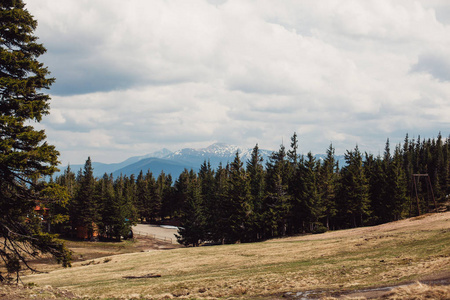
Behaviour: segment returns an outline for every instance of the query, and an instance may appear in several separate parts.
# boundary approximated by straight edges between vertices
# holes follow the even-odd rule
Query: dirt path
[[[177,234],[178,230],[176,227],[172,226],[144,224],[138,224],[132,228],[135,235],[146,236],[156,239],[172,243],[173,244],[178,244],[175,234]]]

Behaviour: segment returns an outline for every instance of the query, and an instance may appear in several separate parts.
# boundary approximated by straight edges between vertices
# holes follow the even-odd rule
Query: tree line
[[[387,139],[383,155],[363,154],[357,146],[345,152],[345,164],[341,167],[336,160],[334,147],[330,145],[323,160],[316,159],[310,151],[307,155],[300,155],[298,136],[294,133],[288,150],[282,144],[278,151],[272,153],[267,162],[263,161],[258,145],[253,148],[251,158],[244,163],[237,152],[233,161],[213,170],[208,160],[203,163],[198,172],[185,169],[174,182],[171,176],[164,173],[154,176],[150,170],[137,176],[120,176],[116,179],[106,173],[102,178],[93,178],[90,158],[86,162],[85,167],[75,175],[69,168],[54,181],[67,189],[69,200],[66,210],[66,225],[86,226],[91,237],[95,228],[104,236],[119,239],[128,234],[132,225],[138,222],[158,222],[165,219],[178,220],[180,227],[178,240],[183,244],[197,246],[204,242],[219,243],[251,242],[277,237],[308,232],[323,232],[330,229],[339,229],[384,223],[435,210],[433,198],[440,204],[447,202],[450,191],[450,137],[444,140],[440,133],[436,139],[409,139],[407,134],[403,144],[397,144],[392,152]],[[414,179],[413,174],[429,174]]]

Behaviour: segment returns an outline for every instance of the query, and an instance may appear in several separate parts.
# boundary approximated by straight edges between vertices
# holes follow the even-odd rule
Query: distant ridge
[[[95,177],[102,177],[105,173],[111,174],[115,177],[122,175],[131,176],[133,173],[136,177],[142,169],[144,174],[150,171],[156,177],[163,171],[166,175],[171,174],[174,182],[185,169],[192,169],[197,172],[204,161],[209,161],[213,169],[217,169],[220,164],[224,166],[233,161],[238,151],[241,159],[244,164],[251,158],[252,148],[242,148],[237,146],[224,143],[215,143],[207,147],[198,149],[190,148],[186,148],[173,152],[165,148],[161,150],[141,156],[137,156],[131,157],[122,162],[108,164],[97,162],[92,162],[93,172]],[[269,150],[260,149],[260,153],[263,158],[263,164],[265,165],[273,151]],[[83,165],[70,165],[71,170],[76,173],[85,166]],[[63,173],[67,166],[60,166],[61,171],[53,176],[57,176]],[[343,156],[335,156],[338,161],[342,167]],[[322,154],[315,155],[316,159],[322,160],[326,157]]]

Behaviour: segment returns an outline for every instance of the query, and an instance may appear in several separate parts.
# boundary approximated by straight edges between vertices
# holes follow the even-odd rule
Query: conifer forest
[[[436,139],[410,139],[407,134],[403,143],[391,147],[387,139],[383,155],[361,153],[358,146],[345,152],[345,164],[339,165],[335,158],[335,149],[330,145],[323,160],[317,160],[310,151],[307,155],[300,155],[298,137],[294,132],[288,149],[281,145],[279,150],[272,153],[268,161],[263,161],[257,144],[253,149],[251,158],[244,163],[237,152],[233,162],[212,169],[208,160],[203,163],[198,172],[186,169],[177,179],[163,173],[153,175],[150,169],[137,175],[113,177],[110,173],[100,178],[93,178],[90,158],[86,162],[84,168],[76,173],[69,168],[62,175],[51,180],[65,188],[67,199],[50,208],[52,224],[50,230],[68,234],[78,225],[86,228],[87,238],[91,238],[97,233],[104,238],[119,239],[129,236],[132,225],[138,222],[157,223],[170,220],[180,226],[178,239],[183,245],[217,244],[258,241],[276,237],[305,233],[318,233],[332,230],[379,224],[434,211],[443,205],[448,205],[450,190],[450,138],[444,139],[440,133]]]

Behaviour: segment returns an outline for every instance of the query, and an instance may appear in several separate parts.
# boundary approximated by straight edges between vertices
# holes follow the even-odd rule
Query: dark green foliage
[[[243,163],[240,159],[238,151],[236,154],[234,161],[230,164],[229,175],[229,179],[227,197],[224,198],[221,207],[224,212],[228,217],[223,229],[225,233],[225,241],[229,243],[240,242],[246,239],[246,234],[250,225],[247,222],[247,217],[250,215],[251,211],[249,200],[249,189],[247,175],[243,167]]]
[[[50,206],[56,201],[52,196],[60,194],[55,185],[46,183],[41,180],[42,176],[52,174],[56,171],[58,151],[45,141],[46,137],[43,130],[36,130],[30,125],[30,121],[39,122],[49,111],[49,96],[42,91],[48,89],[55,79],[49,77],[49,71],[36,59],[46,51],[33,34],[37,23],[25,8],[24,3],[20,0],[10,0],[0,2],[0,168],[0,257],[7,267],[7,271],[16,275],[17,280],[22,263],[31,269],[27,262],[27,255],[36,256],[40,253],[49,253],[65,266],[69,265],[71,255],[54,236],[42,232],[41,224],[33,215],[35,205]],[[0,273],[0,282],[5,278]]]
[[[135,223],[136,218],[137,214],[134,205],[133,199],[136,193],[135,190],[135,183],[134,176],[129,177],[131,178],[120,176],[115,180],[114,185],[114,189],[115,195],[114,200],[115,204],[113,205],[118,208],[113,213],[115,217],[114,221],[115,221],[112,225],[113,235],[116,239],[120,241],[121,237],[127,238],[132,229],[132,227]]]
[[[311,152],[305,157],[298,155],[298,139],[295,133],[291,140],[291,148],[288,152],[282,145],[279,151],[273,153],[264,167],[257,144],[253,149],[251,158],[248,160],[245,172],[240,168],[241,162],[237,159],[225,168],[220,166],[214,173],[206,162],[201,166],[199,174],[201,189],[202,208],[196,207],[196,211],[206,220],[203,238],[209,242],[220,243],[230,243],[242,241],[255,241],[273,237],[307,232],[319,233],[327,230],[384,223],[409,216],[411,201],[410,194],[411,173],[424,173],[430,170],[439,174],[432,177],[433,189],[448,190],[448,138],[445,143],[438,135],[437,141],[410,141],[407,135],[403,146],[397,145],[392,155],[389,140],[387,140],[383,156],[376,157],[366,153],[364,160],[358,147],[346,153],[346,164],[340,170],[334,156],[334,149],[332,145],[327,149],[327,154],[322,162],[316,160]],[[419,198],[421,210],[425,211],[431,206],[427,197],[427,187],[421,181],[418,185]],[[188,194],[177,188],[180,199],[187,199]],[[202,226],[194,226],[197,237],[202,235],[198,230]],[[183,175],[174,186],[181,186]],[[444,202],[449,198],[441,197],[439,201]],[[413,210],[412,214],[419,213]]]
[[[338,188],[338,180],[339,180],[337,163],[334,158],[335,150],[331,144],[327,150],[327,155],[321,168],[319,183],[320,189],[322,192],[322,199],[324,224],[327,229],[330,229],[330,224],[336,215],[337,212],[336,195]]]
[[[95,179],[93,176],[93,170],[90,157],[88,158],[84,166],[83,170],[78,177],[78,188],[74,198],[71,204],[70,216],[73,229],[76,231],[83,227],[87,229],[87,238],[92,239],[96,230],[96,225],[100,218],[98,196],[97,198],[95,187]]]
[[[201,166],[198,174],[198,178],[200,183],[201,188],[202,202],[204,206],[203,210],[205,215],[203,216],[206,228],[205,233],[205,239],[212,241],[216,238],[214,236],[218,219],[220,207],[218,207],[218,203],[217,198],[216,191],[215,174],[211,167],[210,162],[205,162]]]
[[[286,233],[287,227],[287,215],[291,208],[291,196],[288,190],[291,173],[291,166],[287,158],[284,146],[281,145],[280,150],[274,153],[270,156],[269,161],[266,166],[266,193],[263,203],[263,215],[264,237],[269,237],[283,235]]]
[[[106,175],[101,179],[94,179],[93,200],[100,215],[97,221],[101,234],[106,237],[121,239],[139,217],[144,222],[159,222],[168,218],[181,222],[178,240],[185,245],[197,246],[203,243],[231,243],[255,241],[292,234],[311,233],[321,233],[327,230],[377,224],[396,220],[434,209],[424,179],[417,182],[419,209],[414,207],[416,197],[410,198],[412,174],[430,172],[432,187],[436,192],[438,204],[449,200],[447,196],[449,177],[449,138],[444,141],[440,136],[435,140],[409,140],[408,135],[403,145],[396,145],[393,155],[388,139],[383,156],[376,157],[366,153],[364,160],[358,148],[346,152],[346,163],[340,170],[334,156],[334,149],[331,144],[323,161],[316,160],[310,151],[305,157],[298,154],[298,140],[294,133],[290,150],[286,151],[283,145],[271,155],[264,168],[258,145],[254,147],[245,169],[238,152],[233,162],[213,170],[209,162],[205,160],[197,174],[192,170],[182,172],[173,185],[171,177],[162,173],[155,179],[149,170],[145,176],[142,171],[136,179],[121,176],[114,181],[112,177]],[[55,180],[65,186],[69,195],[73,195],[70,202],[76,204],[82,189],[92,190],[86,183],[86,170],[79,172],[76,181],[74,173],[66,173]]]
[[[120,240],[120,234],[119,230],[115,228],[117,223],[123,222],[120,215],[120,206],[115,195],[114,181],[113,177],[106,174],[104,174],[103,178],[97,182],[97,186],[99,191],[100,197],[99,202],[101,203],[100,212],[101,221],[99,225],[100,232],[105,236],[110,239],[114,238],[118,236]]]
[[[385,196],[387,196],[387,175],[385,171],[383,160],[382,161],[381,157],[374,158],[372,154],[366,154],[364,165],[365,175],[366,173],[368,177],[369,189],[369,195],[371,202],[372,213],[370,222],[373,224],[378,224],[383,223],[388,221],[389,214],[387,210],[389,203],[389,199]]]
[[[250,159],[247,163],[247,173],[249,184],[250,199],[249,204],[251,211],[247,218],[247,222],[249,227],[249,240],[258,240],[262,239],[263,235],[262,216],[264,212],[263,209],[263,204],[265,189],[265,173],[263,165],[262,166],[263,159],[259,151],[258,144],[252,149],[252,154]]]
[[[319,188],[319,171],[320,165],[316,161],[311,152],[307,153],[307,158],[305,162],[304,183],[304,188],[302,196],[303,202],[305,203],[304,207],[306,210],[306,217],[305,219],[310,225],[309,231],[314,231],[316,226],[323,226],[319,223],[319,219],[325,216],[324,213],[326,208],[323,204],[322,197],[323,193]]]
[[[138,215],[137,203],[139,196],[139,176],[137,182],[133,177],[120,176],[114,180],[112,175],[105,174],[101,179],[97,179],[92,176],[93,171],[89,158],[86,162],[83,172],[80,170],[76,181],[73,181],[74,175],[67,172],[63,175],[57,178],[56,181],[68,190],[74,184],[75,193],[69,199],[69,210],[70,218],[64,225],[72,228],[71,235],[76,236],[81,227],[87,230],[87,236],[77,236],[80,238],[92,239],[95,235],[102,238],[120,240],[129,236],[132,230],[132,226],[137,223]],[[67,233],[63,229],[60,233]]]
[[[341,185],[339,198],[339,202],[341,213],[341,218],[344,217],[346,221],[346,225],[355,227],[364,225],[366,219],[370,213],[370,209],[369,188],[368,181],[363,168],[362,157],[357,145],[353,151],[347,151],[345,155],[346,163],[341,172]]]
[[[186,182],[186,198],[184,202],[183,211],[181,218],[183,226],[179,229],[179,233],[177,236],[178,242],[187,246],[190,245],[199,246],[202,241],[204,241],[206,235],[205,220],[205,216],[203,210],[203,205],[201,195],[201,186],[197,175],[191,170],[188,174],[186,169],[182,174],[184,173],[183,177]]]

